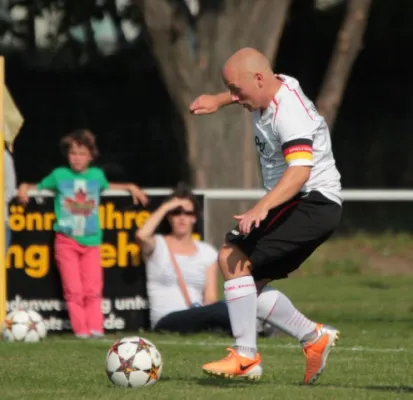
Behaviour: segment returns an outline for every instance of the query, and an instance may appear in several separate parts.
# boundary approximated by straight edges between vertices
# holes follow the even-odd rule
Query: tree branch
[[[331,131],[333,128],[339,108],[341,104],[345,88],[353,65],[358,55],[362,48],[362,42],[366,27],[370,8],[372,0],[349,0],[348,6],[345,18],[338,34],[337,40],[321,90],[316,103],[320,114],[324,116]]]

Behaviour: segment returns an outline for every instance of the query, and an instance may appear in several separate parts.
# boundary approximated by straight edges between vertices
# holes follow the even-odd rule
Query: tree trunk
[[[276,54],[291,0],[227,0],[223,1],[205,0],[201,4],[201,14],[194,24],[182,2],[164,0],[145,0],[143,10],[145,24],[158,65],[169,93],[185,123],[189,160],[195,185],[200,188],[211,187],[251,187],[258,186],[257,164],[252,141],[249,148],[244,135],[251,124],[245,124],[244,111],[238,107],[228,107],[211,116],[196,117],[189,114],[188,109],[191,102],[195,97],[203,93],[214,93],[225,90],[221,76],[222,65],[233,52],[243,47],[254,47],[263,52],[272,61]]]
[[[362,43],[367,24],[369,12],[372,0],[349,0],[346,15],[339,31],[334,51],[320,92],[316,103],[320,114],[324,116],[331,131],[334,125],[339,108],[341,104],[345,88],[353,65],[358,55],[362,48]]]
[[[187,115],[185,119],[187,130],[192,138],[192,142],[196,147],[197,155],[195,161],[195,179],[197,187],[222,188],[234,188],[245,187],[245,171],[248,164],[249,184],[252,188],[252,179],[258,176],[256,158],[254,159],[256,152],[249,124],[245,123],[245,111],[239,107],[235,106],[223,109],[213,115],[197,116]],[[249,114],[247,118],[252,118]],[[246,154],[249,159],[245,159]]]

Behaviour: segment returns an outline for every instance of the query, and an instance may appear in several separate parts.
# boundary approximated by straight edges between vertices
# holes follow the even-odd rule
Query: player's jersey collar
[[[255,115],[255,119],[261,124],[265,124],[268,120],[273,118],[275,112],[276,112],[278,105],[278,103],[275,97],[271,100],[271,101],[268,107],[264,110],[263,111],[259,110],[254,113]]]

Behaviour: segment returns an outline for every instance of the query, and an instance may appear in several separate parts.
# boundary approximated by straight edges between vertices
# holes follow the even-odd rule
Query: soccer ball
[[[47,329],[45,324],[41,315],[35,311],[31,310],[15,310],[7,315],[2,325],[2,335],[4,340],[8,341],[37,342],[46,337],[47,333]]]
[[[114,343],[108,351],[106,359],[106,371],[109,378],[114,385],[125,387],[133,387],[133,388],[152,385],[158,381],[161,375],[163,365],[161,356],[155,345],[146,339],[137,336],[133,337],[126,337]]]

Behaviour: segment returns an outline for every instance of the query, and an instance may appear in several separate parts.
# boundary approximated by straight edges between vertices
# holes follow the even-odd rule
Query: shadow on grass
[[[179,377],[167,376],[162,378],[160,382],[175,381],[180,381],[198,384],[198,385],[208,387],[217,387],[240,388],[252,386],[274,386],[279,385],[283,386],[304,387],[309,389],[307,390],[329,388],[354,389],[378,391],[393,393],[413,393],[413,386],[401,385],[374,385],[358,386],[350,385],[328,384],[317,383],[313,385],[305,385],[301,383],[294,384],[263,380],[259,381],[249,381],[237,379],[230,379],[226,380],[218,378],[208,377]]]
[[[370,386],[372,385],[363,387],[364,389],[371,390],[381,391],[385,392],[406,393],[413,393],[413,386],[397,385],[393,386],[389,385],[382,385],[384,386],[376,385]]]
[[[238,379],[223,379],[205,376],[205,377],[183,377],[165,376],[167,377],[162,377],[159,383],[166,381],[176,382],[177,381],[193,383],[197,384],[201,386],[226,387],[245,387],[259,385],[273,385],[276,383],[269,381],[250,381]]]
[[[413,393],[413,386],[401,385],[372,385],[360,386],[346,385],[324,384],[326,385],[320,384],[316,384],[310,387],[332,388],[351,389],[371,390],[374,391],[379,391],[393,393]]]

